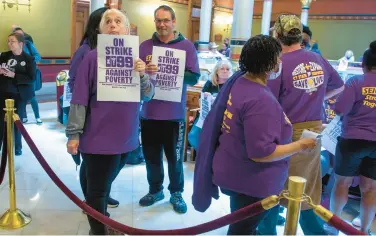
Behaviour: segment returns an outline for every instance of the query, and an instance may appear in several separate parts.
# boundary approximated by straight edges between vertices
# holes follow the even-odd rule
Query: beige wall
[[[152,34],[155,32],[154,15],[154,11],[158,6],[163,4],[171,6],[175,10],[177,18],[176,30],[181,32],[185,37],[187,33],[187,23],[188,21],[187,6],[182,4],[178,4],[157,0],[152,1],[148,0],[123,0],[122,6],[122,10],[126,11],[131,23],[137,25],[138,34],[140,38],[140,42],[151,38]]]
[[[70,16],[70,0],[32,0],[31,12],[28,11],[28,7],[24,6],[19,6],[18,12],[15,7],[4,9],[2,3],[0,9],[0,51],[7,51],[7,37],[11,32],[11,25],[15,24],[21,26],[24,30],[32,36],[36,47],[42,56],[46,57],[50,56],[65,57],[70,57],[70,27],[71,23]]]
[[[319,47],[324,57],[335,60],[344,56],[346,50],[351,50],[354,52],[356,61],[361,56],[372,41],[376,40],[376,21],[354,20],[309,20],[309,26],[313,34],[313,39],[318,41]]]

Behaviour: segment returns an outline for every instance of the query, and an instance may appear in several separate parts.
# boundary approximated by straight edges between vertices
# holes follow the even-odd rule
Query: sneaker
[[[21,156],[22,154],[22,150],[18,149],[16,150],[15,151],[15,156]]]
[[[40,125],[44,122],[39,118],[36,119],[37,125]]]
[[[116,200],[110,197],[108,199],[108,207],[111,208],[117,208],[119,205],[119,201]]]
[[[353,218],[352,225],[356,227],[360,227],[361,225],[360,215],[358,215],[354,220]]]
[[[27,123],[28,121],[28,119],[27,118],[23,118],[22,121],[22,123]]]
[[[160,191],[160,192],[153,194],[149,193],[140,199],[139,203],[140,205],[145,207],[146,206],[150,206],[157,202],[162,200],[164,199],[164,195],[163,191]]]
[[[172,193],[170,198],[170,202],[173,206],[174,211],[178,213],[186,213],[187,211],[187,206],[181,194],[181,192],[174,192],[176,193]]]

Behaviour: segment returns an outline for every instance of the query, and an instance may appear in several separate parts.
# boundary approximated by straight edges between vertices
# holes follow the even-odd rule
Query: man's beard
[[[163,30],[164,29],[159,29],[158,31],[158,35],[159,34],[163,36],[169,35],[169,31],[167,29]]]

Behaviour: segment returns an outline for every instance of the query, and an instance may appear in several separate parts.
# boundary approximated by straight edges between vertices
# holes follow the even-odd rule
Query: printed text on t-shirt
[[[372,108],[376,107],[376,87],[363,87],[362,90],[362,95],[366,97],[364,98],[363,102],[363,105]]]

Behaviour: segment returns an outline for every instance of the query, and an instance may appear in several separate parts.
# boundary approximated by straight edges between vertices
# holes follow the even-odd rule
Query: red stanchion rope
[[[261,201],[248,206],[242,209],[217,219],[206,223],[191,227],[181,229],[165,230],[147,230],[135,228],[125,225],[124,225],[109,218],[100,213],[86,204],[70,191],[62,181],[58,178],[46,161],[38,149],[21,122],[18,120],[14,122],[40,164],[52,180],[64,193],[69,198],[79,207],[85,212],[92,217],[104,224],[120,232],[131,235],[193,235],[200,234],[214,230],[230,224],[232,224],[250,217],[261,213],[266,210],[262,206]]]
[[[351,225],[344,221],[342,219],[335,215],[334,214],[328,222],[331,225],[342,232],[347,235],[367,235],[367,234],[351,226]]]
[[[4,179],[7,162],[7,128],[5,121],[4,123],[4,127],[5,125],[3,139],[2,150],[2,154],[0,166],[0,185],[2,184]]]

